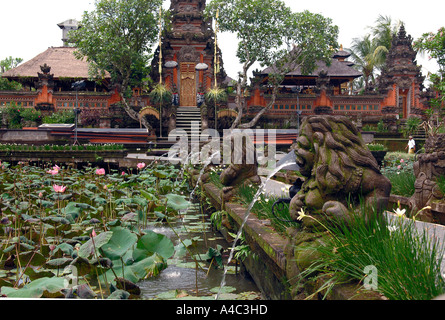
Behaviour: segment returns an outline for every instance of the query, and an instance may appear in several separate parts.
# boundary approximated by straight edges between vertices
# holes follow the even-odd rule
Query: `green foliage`
[[[445,26],[438,29],[437,33],[430,32],[428,33],[424,33],[419,39],[415,41],[413,47],[421,52],[428,53],[430,59],[435,59],[439,66],[439,71],[436,73],[430,74],[430,80],[432,84],[432,89],[436,90],[439,95],[431,100],[431,105],[433,110],[439,114],[442,112],[443,104],[445,100],[445,81],[444,77],[445,73]]]
[[[350,49],[352,54],[351,56],[357,66],[363,74],[363,80],[360,84],[361,79],[354,82],[357,84],[362,85],[364,90],[367,90],[370,85],[375,82],[376,76],[376,71],[384,66],[386,60],[386,56],[391,46],[393,36],[397,34],[399,26],[402,22],[393,23],[390,17],[386,17],[381,15],[376,20],[376,24],[370,28],[371,33],[369,33],[359,38],[354,38]]]
[[[371,151],[384,151],[388,149],[382,144],[377,143],[373,143],[371,144],[367,144],[368,149]]]
[[[11,81],[5,78],[2,78],[1,75],[5,72],[13,68],[14,68],[24,60],[21,58],[14,58],[10,56],[10,57],[7,58],[0,61],[0,90],[9,91],[17,91],[21,89],[22,85],[19,83],[15,81]]]
[[[405,136],[406,137],[413,134],[413,133],[417,131],[422,122],[422,119],[418,117],[410,117],[406,120],[406,124],[405,126],[402,130]]]
[[[23,108],[21,112],[20,111],[20,115],[24,121],[29,121],[36,122],[41,120],[41,113],[40,111],[33,108]]]
[[[237,52],[237,57],[243,66],[237,92],[237,107],[239,111],[238,116],[232,126],[237,127],[241,121],[244,100],[243,93],[248,85],[248,72],[254,63],[258,63],[262,66],[273,67],[272,71],[269,76],[269,84],[276,88],[282,83],[285,75],[299,66],[304,74],[308,74],[316,68],[316,62],[322,60],[329,63],[334,49],[338,47],[336,40],[338,35],[338,27],[332,25],[332,20],[324,17],[319,14],[314,14],[307,11],[295,13],[281,0],[212,0],[206,5],[205,15],[210,18],[216,17],[219,11],[218,24],[222,32],[230,32],[236,34],[239,41]],[[248,125],[253,126],[268,108],[264,108]]]
[[[405,153],[388,153],[385,158],[384,165],[381,170],[382,174],[387,177],[390,181],[392,185],[392,189],[391,193],[397,195],[408,197],[412,196],[414,194],[415,190],[414,184],[416,179],[413,169],[414,159],[414,155],[409,155]]]
[[[165,105],[171,105],[173,96],[171,91],[163,84],[157,84],[150,93],[149,95],[151,103],[156,106],[159,106],[160,104]]]
[[[91,12],[85,12],[81,22],[82,27],[70,34],[71,39],[76,42],[78,57],[87,57],[89,62],[95,64],[94,75],[99,76],[105,71],[110,72],[114,82],[122,85],[123,91],[129,86],[134,87],[140,85],[147,72],[146,68],[152,51],[152,45],[156,42],[158,34],[158,13],[162,4],[162,0],[130,0],[126,1],[112,0],[98,0],[95,10]]]
[[[441,175],[436,178],[436,182],[439,189],[441,193],[445,195],[445,176]]]
[[[41,112],[36,110],[33,108],[27,108],[19,106],[14,102],[12,102],[3,109],[4,114],[5,113],[8,125],[8,128],[13,129],[18,129],[22,128],[23,121],[30,121],[37,122],[41,120]]]
[[[374,267],[379,276],[371,283],[375,289],[391,300],[430,300],[437,297],[445,292],[445,284],[441,274],[441,263],[443,259],[444,248],[436,239],[426,233],[417,230],[413,220],[395,217],[390,223],[385,215],[363,210],[354,214],[348,222],[334,220],[327,227],[331,236],[323,240],[324,245],[313,248],[319,255],[312,265],[301,274],[302,277],[317,274],[314,278],[328,277],[329,281],[320,290],[328,294],[334,285],[344,283],[354,279],[363,284],[367,284],[366,273],[367,268]]]
[[[213,87],[206,92],[205,96],[206,104],[208,105],[212,105],[223,102],[227,101],[227,95],[226,90],[218,87]]]
[[[75,120],[75,114],[73,110],[62,110],[64,111],[59,111],[55,112],[49,116],[45,116],[43,119],[43,123],[50,124],[74,124]]]

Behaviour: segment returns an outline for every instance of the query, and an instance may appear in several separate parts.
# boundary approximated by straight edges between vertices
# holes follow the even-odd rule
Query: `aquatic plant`
[[[336,285],[348,283],[353,279],[361,284],[360,289],[377,291],[390,300],[431,300],[445,292],[445,282],[442,277],[441,264],[443,260],[444,248],[438,241],[426,232],[421,232],[416,228],[414,220],[406,218],[403,209],[397,208],[393,219],[386,215],[368,211],[364,206],[361,212],[352,215],[347,223],[335,220],[320,228],[320,233],[327,230],[332,236],[323,238],[323,245],[317,245],[312,248],[319,255],[312,262],[300,275],[301,279],[306,277],[315,281],[325,279],[315,294],[320,293],[325,299]]]
[[[1,294],[10,297],[32,298],[45,297],[108,297],[119,288],[125,291],[127,286],[133,285],[142,279],[159,274],[175,251],[172,242],[166,236],[143,229],[149,216],[156,218],[155,208],[166,214],[174,215],[183,197],[178,196],[166,203],[161,195],[152,186],[156,178],[153,173],[141,169],[135,174],[122,175],[116,171],[106,174],[105,169],[89,167],[81,170],[56,166],[33,167],[23,164],[13,167],[4,162],[0,174],[3,183],[0,187],[0,204],[2,215],[0,230],[0,263],[3,270],[0,274]],[[172,185],[170,190],[179,192],[179,185]],[[175,174],[175,168],[169,168],[171,176]],[[155,170],[167,169],[162,165]]]

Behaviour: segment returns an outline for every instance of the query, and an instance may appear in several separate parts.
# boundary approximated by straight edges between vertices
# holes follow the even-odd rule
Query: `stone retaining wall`
[[[243,262],[244,267],[251,276],[265,297],[272,300],[297,300],[304,299],[320,289],[324,281],[319,281],[315,283],[308,281],[303,281],[304,287],[299,289],[296,285],[298,278],[300,261],[295,256],[295,249],[294,245],[303,247],[309,243],[301,240],[298,244],[280,235],[264,221],[259,219],[252,212],[244,226],[244,232],[247,244],[251,247],[253,254]],[[209,182],[202,187],[204,191],[214,208],[218,210],[224,209],[229,214],[229,220],[221,232],[230,241],[226,228],[234,228],[229,232],[237,232],[246,215],[246,208],[239,204],[233,203],[222,204],[219,189]],[[336,286],[328,296],[326,300],[381,300],[385,298],[373,291],[358,291],[359,286],[355,283]],[[312,299],[322,298],[316,294]]]

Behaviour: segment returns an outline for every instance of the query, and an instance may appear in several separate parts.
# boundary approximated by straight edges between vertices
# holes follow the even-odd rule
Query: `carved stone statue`
[[[413,167],[416,178],[415,185],[415,193],[410,199],[410,205],[413,214],[414,214],[426,207],[431,205],[434,201],[443,200],[444,195],[440,190],[437,184],[437,178],[445,175],[445,134],[437,134],[428,138],[424,144],[425,153],[418,156],[418,160]],[[423,210],[417,218],[427,222],[434,222],[434,219],[431,213],[431,210]]]
[[[390,181],[382,175],[376,160],[366,146],[357,129],[350,120],[342,116],[314,116],[304,119],[295,148],[297,163],[300,167],[300,172],[306,179],[300,191],[292,200],[290,206],[291,217],[296,220],[299,216],[299,210],[304,209],[309,214],[318,218],[336,216],[347,220],[348,207],[358,205],[361,198],[367,206],[376,206],[380,209],[385,209],[388,203],[391,189]],[[305,217],[302,224],[309,226],[313,220]]]
[[[258,174],[258,166],[255,149],[249,137],[244,135],[236,133],[230,136],[231,148],[231,163],[228,168],[223,171],[220,176],[221,182],[224,186],[222,193],[222,198],[224,202],[230,201],[237,192],[240,186],[257,185],[261,185],[261,179]]]

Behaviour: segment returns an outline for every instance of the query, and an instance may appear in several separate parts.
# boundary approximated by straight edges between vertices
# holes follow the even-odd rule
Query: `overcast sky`
[[[353,38],[361,37],[370,32],[368,27],[373,25],[380,14],[391,17],[393,21],[400,20],[405,23],[406,31],[415,39],[419,38],[425,32],[436,32],[440,27],[445,26],[445,20],[443,16],[445,5],[443,0],[414,1],[410,0],[338,1],[328,0],[284,0],[295,11],[308,10],[314,13],[319,13],[332,19],[334,24],[338,26],[340,31],[338,42],[346,48],[350,46]],[[94,0],[19,0],[11,1],[1,0],[0,9],[0,36],[1,41],[0,52],[0,60],[10,56],[22,58],[26,61],[31,59],[51,46],[57,47],[62,45],[62,33],[57,24],[69,19],[81,20],[84,11],[90,11],[94,9]],[[224,66],[228,75],[234,78],[241,69],[237,62],[235,41],[232,35],[220,34],[220,44],[223,54]],[[425,76],[428,71],[434,72],[437,68],[436,63],[431,61],[426,57],[418,56],[418,63],[424,67],[423,72]],[[165,0],[164,7],[169,7],[171,1]]]

